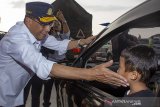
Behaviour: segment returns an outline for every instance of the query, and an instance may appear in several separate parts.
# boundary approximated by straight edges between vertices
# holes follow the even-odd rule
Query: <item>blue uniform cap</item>
[[[49,25],[55,20],[57,20],[55,16],[53,14],[53,6],[50,4],[42,2],[30,2],[26,3],[26,16],[32,18],[37,19],[40,24],[46,26],[44,25]]]

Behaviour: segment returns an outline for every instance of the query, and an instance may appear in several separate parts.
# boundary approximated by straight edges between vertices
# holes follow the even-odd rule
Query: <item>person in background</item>
[[[70,30],[66,20],[65,19],[62,13],[63,12],[59,10],[56,15],[56,16],[58,20],[54,21],[54,26],[51,28],[50,35],[54,36],[58,41],[61,41],[67,39],[69,40],[70,36]],[[59,55],[57,51],[55,51],[53,55],[52,52],[50,55],[49,53],[48,59],[52,61],[55,61],[58,62],[56,61],[61,62],[59,61],[64,60],[65,56],[66,58],[65,54]]]
[[[117,71],[118,73],[126,78],[129,84],[130,89],[129,90],[125,95],[123,99],[124,100],[132,100],[139,101],[137,107],[153,107],[154,101],[155,100],[154,98],[155,96],[152,91],[148,88],[148,84],[151,78],[154,74],[158,67],[158,61],[154,50],[151,48],[147,46],[143,45],[139,45],[123,50],[120,57],[120,65],[118,71]],[[131,104],[130,106],[132,106]]]
[[[88,69],[82,68],[71,67],[59,64],[53,61],[48,60],[40,53],[41,46],[54,50],[58,51],[60,55],[64,54],[67,50],[75,48],[79,45],[86,45],[95,39],[94,35],[85,39],[75,40],[68,40],[58,41],[52,36],[48,35],[50,30],[53,25],[53,21],[57,19],[55,17],[53,14],[53,5],[43,2],[27,2],[26,5],[26,10],[25,17],[23,22],[17,22],[14,26],[10,28],[6,35],[4,36],[0,42],[0,107],[12,107],[19,106],[24,104],[24,89],[29,80],[36,74],[40,78],[44,80],[50,79],[52,77],[56,77],[77,80],[83,80],[94,81],[94,80],[108,84],[111,84],[119,86],[127,86],[128,84],[125,78],[114,72],[106,68],[112,65],[113,61],[107,62]]]

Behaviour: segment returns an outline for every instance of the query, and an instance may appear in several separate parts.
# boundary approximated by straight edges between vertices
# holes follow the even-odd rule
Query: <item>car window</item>
[[[110,41],[106,43],[100,48],[90,57],[88,65],[90,63],[94,63],[96,65],[100,63],[102,63],[108,61],[112,59],[112,46],[111,41]]]
[[[154,48],[152,49],[156,50],[155,51],[157,55],[158,59],[160,59],[160,27],[155,27],[151,28],[134,28],[128,29],[116,35],[109,41],[108,41],[104,44],[96,51],[91,55],[86,64],[86,68],[90,68],[95,66],[96,65],[106,62],[112,59],[113,59],[114,63],[110,68],[111,69],[116,72],[119,66],[119,58],[121,53],[123,49],[128,48],[135,45],[140,44],[147,45]],[[107,85],[106,87],[106,84],[94,82],[89,82],[89,83],[98,88],[103,90],[104,91],[113,95],[114,95],[113,91],[110,91],[105,88],[109,86]],[[111,86],[109,87],[113,87],[109,89],[115,90],[114,89],[116,88]]]
[[[142,44],[147,45],[153,48],[155,51],[158,58],[159,60],[160,58],[160,27],[155,27],[151,28],[135,28],[131,29],[128,33],[137,37],[141,45]]]
[[[147,45],[153,47],[156,52],[158,57],[160,58],[160,27],[154,27],[152,28],[133,28],[126,30],[125,31],[120,33],[115,36],[109,41],[107,42],[103,45],[96,51],[92,54],[86,64],[86,67],[92,67],[98,64],[100,64],[108,61],[112,59],[113,59],[114,62],[117,63],[119,62],[119,58],[122,50],[123,50],[132,46],[139,44]]]

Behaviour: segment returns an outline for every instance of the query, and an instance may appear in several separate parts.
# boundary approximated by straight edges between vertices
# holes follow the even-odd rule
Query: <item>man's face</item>
[[[41,40],[42,40],[47,36],[49,31],[50,31],[51,27],[51,25],[48,25],[44,26],[40,24],[40,21],[39,23],[37,19],[30,19],[31,21],[29,28],[30,32],[34,35],[36,39],[40,41]]]

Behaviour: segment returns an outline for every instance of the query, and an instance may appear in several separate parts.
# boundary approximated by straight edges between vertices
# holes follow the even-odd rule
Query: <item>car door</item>
[[[129,47],[139,44],[142,44],[147,45],[153,47],[157,54],[157,57],[160,58],[159,49],[160,44],[159,40],[160,36],[160,6],[159,8],[160,1],[158,0],[148,0],[142,4],[123,15],[108,26],[98,35],[96,40],[84,49],[84,50],[78,58],[77,58],[72,66],[77,67],[86,68],[90,68],[95,66],[95,65],[103,63],[109,60],[113,59],[114,63],[114,64],[109,68],[115,72],[116,72],[119,66],[119,57],[122,50]],[[58,102],[60,106],[58,107],[107,107],[114,106],[115,103],[122,107],[123,103],[119,102],[115,102],[122,98],[127,88],[122,87],[118,87],[111,85],[100,83],[96,81],[78,81],[66,80],[62,80],[60,83],[58,92],[60,97]],[[160,84],[159,80],[160,74],[158,70],[154,78],[152,78],[153,83]],[[157,89],[154,84],[152,88],[154,93],[158,95],[159,89]]]
[[[81,57],[81,59],[79,59],[79,61],[76,66],[78,67],[84,66],[84,68],[91,68],[99,64],[104,63],[112,59],[114,60],[113,66],[109,67],[109,68],[115,72],[116,72],[119,66],[119,61],[118,57],[120,57],[120,54],[123,49],[139,44],[147,45],[153,47],[157,54],[158,59],[160,55],[159,53],[160,49],[159,47],[160,45],[160,27],[154,27],[150,28],[146,27],[148,28],[133,28],[125,30],[123,32],[116,34],[113,38],[109,39],[106,34],[106,36],[102,39],[100,39],[99,42],[102,43],[105,37],[106,42],[100,46],[97,50],[90,50],[92,54],[85,56]],[[61,93],[60,91],[61,98],[61,102],[63,102],[63,106],[61,107],[68,105],[68,107],[106,107],[113,106],[114,102],[112,101],[120,100],[124,95],[128,88],[122,87],[118,87],[107,84],[105,84],[95,81],[90,81],[92,82],[86,81],[78,81],[64,80],[62,81],[61,82]],[[159,91],[159,84],[156,88],[152,83],[152,87],[150,87],[156,95]],[[159,72],[157,72],[156,77],[152,78],[155,84],[155,79],[159,78]],[[118,104],[118,105],[122,104],[121,107],[123,103]],[[158,81],[156,83],[160,81],[158,79]],[[96,47],[97,45],[93,46]],[[116,53],[113,52],[115,51]]]

